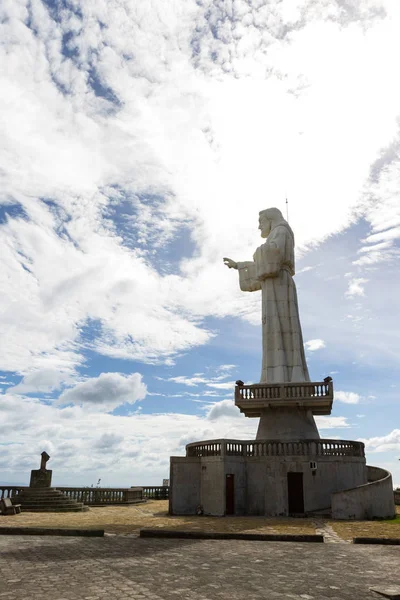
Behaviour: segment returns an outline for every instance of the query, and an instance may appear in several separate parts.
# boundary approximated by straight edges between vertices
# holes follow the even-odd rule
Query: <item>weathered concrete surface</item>
[[[394,516],[396,511],[394,501],[392,477],[390,473],[382,468],[367,466],[368,483],[354,488],[336,492],[332,496],[332,517],[335,519],[352,519],[361,520],[373,518],[390,518]]]
[[[264,409],[261,414],[257,432],[256,439],[260,440],[275,439],[290,441],[300,439],[319,439],[320,437],[313,415],[312,411],[294,407],[290,408],[286,408]]]
[[[304,496],[304,511],[310,512],[331,506],[331,493],[344,489],[358,486],[367,482],[367,475],[364,457],[307,455],[309,456],[215,456],[193,457],[170,457],[170,514],[181,515],[196,513],[196,507],[201,504],[206,515],[221,516],[225,514],[225,474],[233,474],[235,478],[235,495],[234,502],[236,515],[288,515],[289,511],[288,503],[287,472],[303,472]],[[310,467],[310,461],[315,461],[318,467],[314,474]]]
[[[399,564],[400,549],[395,547],[377,547],[334,544],[311,544],[235,541],[192,541],[156,539],[142,539],[125,535],[101,538],[64,538],[0,537],[0,598],[16,600],[115,600],[143,600],[215,600],[288,600],[371,600],[379,598],[370,588],[392,588],[400,584]]]

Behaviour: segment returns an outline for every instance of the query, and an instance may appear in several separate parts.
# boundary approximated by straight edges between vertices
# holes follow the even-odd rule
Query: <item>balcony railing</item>
[[[227,456],[244,456],[249,457],[272,456],[339,456],[364,457],[364,444],[361,442],[349,441],[320,439],[322,440],[304,440],[297,442],[282,442],[277,440],[259,441],[221,440],[212,440],[199,443],[194,443],[186,445],[186,453],[188,457]]]
[[[333,384],[331,380],[330,382],[314,382],[271,384],[264,383],[245,385],[236,385],[235,390],[235,405],[248,417],[259,417],[268,409],[284,408],[287,409],[299,409],[311,410],[314,415],[328,415],[331,413],[333,398]]]
[[[298,400],[314,398],[320,398],[333,399],[333,387],[332,382],[317,382],[315,383],[306,383],[302,384],[296,383],[272,384],[256,384],[237,386],[235,388],[235,401],[246,400],[283,400],[287,399]]]

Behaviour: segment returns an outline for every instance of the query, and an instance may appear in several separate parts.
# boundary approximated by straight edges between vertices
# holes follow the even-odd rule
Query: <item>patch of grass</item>
[[[352,540],[353,537],[371,537],[394,538],[400,538],[400,516],[398,515],[395,519],[368,521],[330,521],[329,523],[335,532],[343,539],[348,540]]]
[[[311,519],[298,518],[236,517],[168,516],[168,501],[150,501],[144,504],[125,506],[92,507],[89,511],[81,513],[38,513],[22,512],[18,515],[0,517],[0,526],[31,526],[54,527],[90,527],[103,528],[106,533],[128,534],[133,533],[138,533],[141,528],[155,528],[180,529],[193,531],[226,532],[280,533],[295,534],[315,534],[315,529]]]
[[[385,519],[381,521],[383,523],[394,524],[400,524],[400,514],[397,514],[395,518],[391,519]]]

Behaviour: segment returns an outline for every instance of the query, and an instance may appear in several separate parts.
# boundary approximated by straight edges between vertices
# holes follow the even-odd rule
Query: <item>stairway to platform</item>
[[[28,488],[20,491],[20,493],[12,498],[13,504],[21,504],[21,510],[29,512],[80,512],[89,510],[89,508],[82,503],[70,498],[63,492],[54,488]]]

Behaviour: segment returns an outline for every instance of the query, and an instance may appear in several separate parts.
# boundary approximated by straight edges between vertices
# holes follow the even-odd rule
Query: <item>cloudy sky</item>
[[[253,438],[258,420],[244,418],[233,405],[233,381],[258,382],[261,365],[260,295],[239,292],[237,273],[223,266],[222,256],[248,261],[259,244],[258,210],[277,205],[286,215],[285,198],[289,199],[289,220],[297,238],[297,284],[305,343],[311,377],[317,381],[331,373],[337,394],[331,417],[318,417],[321,437],[364,440],[369,464],[389,468],[400,486],[399,330],[400,144],[400,81],[398,74],[400,3],[396,0],[10,0],[3,0],[0,9],[0,289],[0,483],[28,484],[30,469],[38,467],[41,450],[49,452],[54,484],[116,486],[160,484],[168,476],[170,455],[183,455],[186,442],[220,437]]]

